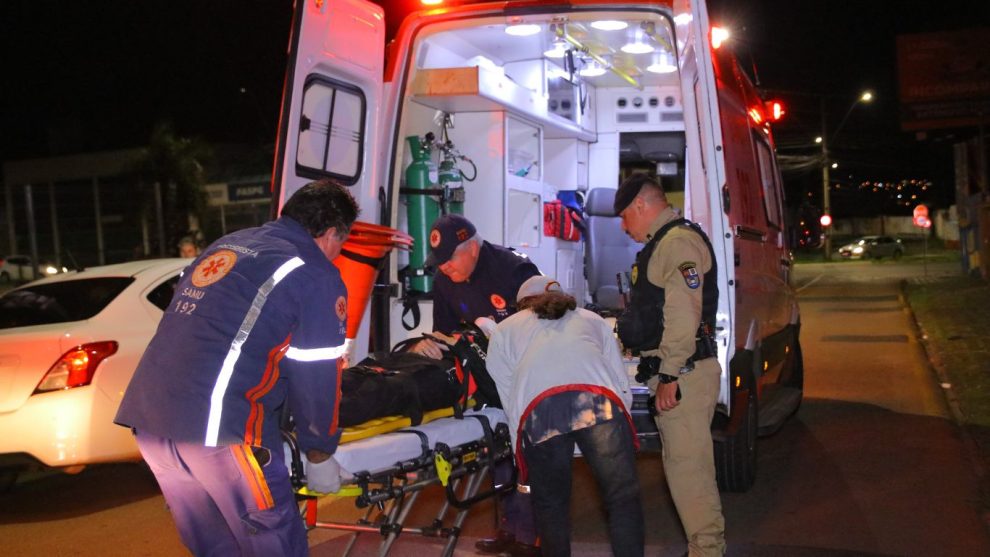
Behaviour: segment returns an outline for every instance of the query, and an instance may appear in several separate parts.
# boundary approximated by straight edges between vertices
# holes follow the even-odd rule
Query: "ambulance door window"
[[[296,157],[296,167],[299,175],[317,179],[325,177],[335,178],[346,184],[355,184],[361,173],[365,127],[365,112],[366,100],[362,91],[356,87],[320,76],[311,76],[307,79],[304,89]]]
[[[760,178],[762,189],[762,195],[765,213],[768,225],[780,229],[781,225],[781,202],[779,194],[779,185],[777,179],[777,174],[774,167],[772,153],[766,141],[754,132],[755,143],[759,165]]]

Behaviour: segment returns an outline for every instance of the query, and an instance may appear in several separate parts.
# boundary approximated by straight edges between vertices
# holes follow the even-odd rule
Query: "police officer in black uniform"
[[[637,257],[631,272],[631,303],[618,321],[618,334],[625,348],[641,356],[637,380],[647,384],[655,394],[656,420],[662,439],[664,467],[669,487],[688,540],[690,556],[721,556],[725,553],[724,522],[716,480],[710,427],[719,393],[721,371],[712,334],[718,302],[717,271],[714,251],[706,234],[696,225],[679,216],[669,204],[659,181],[645,174],[635,174],[620,184],[613,207],[622,220],[622,229],[635,240],[646,244]]]

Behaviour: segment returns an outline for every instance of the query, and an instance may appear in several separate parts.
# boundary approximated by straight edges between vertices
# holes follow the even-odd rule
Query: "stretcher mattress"
[[[399,462],[417,458],[424,455],[424,444],[431,451],[439,441],[451,447],[482,439],[486,434],[481,421],[473,416],[485,416],[492,431],[500,423],[508,423],[503,409],[486,407],[479,410],[471,410],[465,411],[463,420],[452,417],[435,419],[431,422],[342,444],[338,448],[334,455],[342,469],[353,474],[368,472],[373,474],[377,471],[386,469]]]

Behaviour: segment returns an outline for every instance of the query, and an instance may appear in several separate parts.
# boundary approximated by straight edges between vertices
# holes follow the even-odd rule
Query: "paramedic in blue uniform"
[[[309,487],[318,493],[338,490],[341,470],[333,457],[340,435],[337,426],[339,379],[345,348],[346,287],[332,261],[339,253],[359,210],[346,188],[328,179],[303,186],[287,201],[277,221],[226,235],[209,246],[182,274],[172,300],[123,397],[115,422],[133,429],[142,454],[157,479],[184,544],[196,555],[308,555],[307,539],[284,462],[280,426],[281,410],[291,408]]]
[[[541,274],[536,265],[524,255],[507,248],[489,243],[481,238],[473,224],[465,217],[455,214],[448,214],[440,217],[433,225],[429,238],[431,251],[427,264],[438,269],[433,288],[433,327],[436,332],[449,334],[456,330],[461,322],[473,323],[477,319],[487,317],[498,323],[515,312],[514,302],[520,287],[527,279]],[[501,524],[494,538],[480,540],[475,546],[484,553],[510,553],[514,555],[537,555],[535,524],[530,496],[514,491],[500,498]],[[442,347],[427,338],[413,347],[413,351],[438,359],[442,357]],[[508,482],[513,471],[510,464],[496,468],[496,482]]]
[[[724,520],[717,486],[710,426],[719,394],[721,370],[712,337],[718,300],[717,271],[713,248],[707,236],[698,226],[680,217],[669,204],[660,183],[646,174],[637,173],[626,179],[616,191],[613,210],[621,219],[621,227],[632,239],[645,245],[636,258],[631,274],[631,302],[616,323],[618,335],[624,347],[641,356],[636,379],[647,384],[655,396],[656,420],[663,446],[662,457],[668,485],[688,541],[689,557],[717,557],[725,554]]]

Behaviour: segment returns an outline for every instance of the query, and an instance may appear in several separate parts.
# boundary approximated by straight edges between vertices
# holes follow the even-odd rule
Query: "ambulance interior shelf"
[[[560,115],[550,112],[546,98],[537,92],[519,85],[503,74],[480,66],[453,68],[433,68],[417,70],[412,86],[412,100],[425,106],[449,113],[506,111],[527,117],[543,125],[546,138],[575,138],[591,141],[595,141],[595,133]]]

